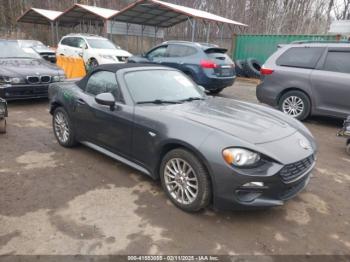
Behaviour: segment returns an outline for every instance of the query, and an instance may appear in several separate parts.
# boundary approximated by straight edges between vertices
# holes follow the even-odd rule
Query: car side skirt
[[[149,176],[152,176],[150,172],[146,169],[139,165],[123,157],[105,149],[97,145],[90,142],[84,141],[80,142],[80,143],[86,146],[103,154],[127,165]]]

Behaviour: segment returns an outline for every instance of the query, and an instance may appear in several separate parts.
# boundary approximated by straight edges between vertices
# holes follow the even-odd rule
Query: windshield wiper
[[[149,101],[145,101],[137,102],[137,104],[158,104],[156,105],[165,104],[180,104],[183,102],[181,101],[175,101],[165,100],[157,99],[155,100]]]
[[[200,100],[204,100],[204,98],[202,97],[189,97],[189,98],[181,100],[181,101],[186,102],[190,102]]]

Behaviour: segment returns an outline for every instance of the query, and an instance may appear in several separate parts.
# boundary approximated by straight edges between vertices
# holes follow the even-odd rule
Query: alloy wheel
[[[196,173],[189,163],[182,159],[178,158],[173,158],[168,161],[165,166],[164,175],[165,184],[168,191],[171,197],[177,202],[181,204],[189,205],[193,203],[197,199],[198,193],[198,179]]]
[[[303,101],[300,97],[296,96],[289,96],[283,101],[282,105],[282,109],[284,113],[295,118],[296,118],[303,114],[305,106]]]
[[[65,116],[62,112],[58,112],[55,114],[54,123],[54,129],[57,137],[61,143],[67,143],[70,134],[69,129],[68,121]]]

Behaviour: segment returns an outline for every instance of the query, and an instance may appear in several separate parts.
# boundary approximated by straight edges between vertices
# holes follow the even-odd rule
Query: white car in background
[[[95,35],[77,34],[70,34],[63,37],[59,43],[56,52],[57,55],[62,55],[72,57],[82,57],[85,63],[91,67],[95,67],[102,64],[119,63],[125,63],[132,54],[122,49],[116,45],[106,38]]]

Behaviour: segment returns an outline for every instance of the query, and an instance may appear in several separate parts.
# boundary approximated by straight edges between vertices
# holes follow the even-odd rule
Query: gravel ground
[[[336,133],[342,121],[325,118],[313,118],[305,123],[314,134],[319,146],[318,162],[312,179],[306,190],[284,206],[263,211],[239,212],[215,212],[209,209],[197,214],[187,214],[174,207],[167,199],[159,184],[136,171],[107,157],[82,146],[72,149],[61,148],[56,142],[51,127],[51,118],[46,100],[37,101],[15,102],[9,104],[8,133],[0,136],[0,254],[242,254],[350,254],[350,211],[349,206],[350,192],[350,157],[345,154],[345,140],[336,137]],[[222,96],[255,102],[255,82],[238,80],[234,86],[225,90]]]

